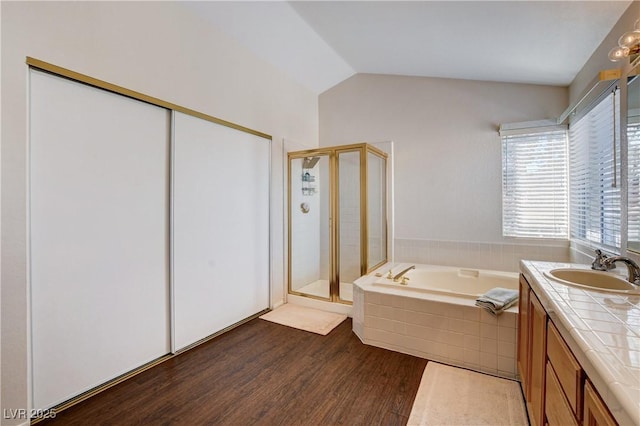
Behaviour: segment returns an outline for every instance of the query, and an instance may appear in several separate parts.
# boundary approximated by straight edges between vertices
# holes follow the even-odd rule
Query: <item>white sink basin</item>
[[[550,270],[544,273],[548,278],[566,285],[581,287],[594,290],[619,293],[632,294],[640,294],[640,288],[621,277],[608,272],[582,269],[564,268]]]

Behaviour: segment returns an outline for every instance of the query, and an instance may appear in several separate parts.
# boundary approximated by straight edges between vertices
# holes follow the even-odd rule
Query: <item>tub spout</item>
[[[410,271],[410,270],[415,269],[415,265],[413,265],[409,267],[400,272],[393,277],[393,281],[395,282],[399,282],[402,278],[403,280],[403,275]]]

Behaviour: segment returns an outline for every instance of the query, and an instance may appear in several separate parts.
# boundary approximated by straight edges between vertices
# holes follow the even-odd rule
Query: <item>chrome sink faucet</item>
[[[405,274],[411,270],[415,269],[415,265],[413,265],[409,267],[400,272],[393,277],[393,281],[395,282],[399,282],[401,279],[403,282],[404,285],[406,283],[405,280],[408,280],[408,277],[403,277],[404,275]]]
[[[595,249],[596,256],[592,263],[591,269],[601,271],[607,271],[607,270],[615,268],[615,264],[608,267],[603,264],[603,263],[608,257],[607,255],[603,253],[600,249]]]
[[[605,270],[613,269],[616,262],[621,262],[625,263],[628,269],[628,281],[636,285],[640,286],[640,268],[636,262],[631,259],[627,257],[621,256],[615,256],[606,258],[602,261],[602,265],[606,268]]]
[[[616,256],[608,257],[605,253],[604,255],[600,249],[595,250],[596,256],[592,264],[591,268],[595,270],[606,271],[616,268],[615,262],[621,262],[625,263],[628,269],[628,281],[636,285],[640,286],[640,268],[637,263],[628,257],[620,256]]]

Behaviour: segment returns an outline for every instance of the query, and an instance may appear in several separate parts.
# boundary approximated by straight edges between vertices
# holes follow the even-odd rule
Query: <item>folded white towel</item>
[[[493,315],[498,315],[516,303],[519,296],[518,290],[507,289],[503,288],[495,288],[476,299],[476,305],[485,309]]]

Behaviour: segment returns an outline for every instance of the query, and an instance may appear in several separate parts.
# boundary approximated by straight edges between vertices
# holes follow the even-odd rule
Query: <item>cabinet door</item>
[[[546,357],[546,326],[547,316],[545,311],[534,293],[530,293],[529,314],[531,319],[530,324],[531,355],[530,362],[530,395],[528,399],[530,407],[530,414],[532,418],[532,426],[543,425],[545,421],[544,416],[544,401],[545,379]]]
[[[529,368],[530,364],[529,360],[530,354],[529,350],[530,345],[529,340],[529,317],[528,312],[530,287],[523,275],[520,275],[520,288],[519,303],[518,326],[518,346],[517,359],[518,371],[522,384],[523,391],[526,399],[529,400],[530,391],[528,387],[529,383]]]
[[[573,425],[577,426],[578,424],[574,416],[573,411],[566,398],[551,363],[547,362],[546,369],[546,377],[545,412],[548,424],[552,426],[555,425]]]
[[[617,424],[616,422],[595,390],[590,382],[588,380],[585,382],[584,397],[584,412],[583,425],[588,426],[601,426],[599,425],[613,426]]]
[[[547,340],[547,356],[555,371],[559,383],[576,417],[580,420],[582,413],[582,405],[583,371],[581,367],[562,338],[559,332],[552,321],[548,321]]]

